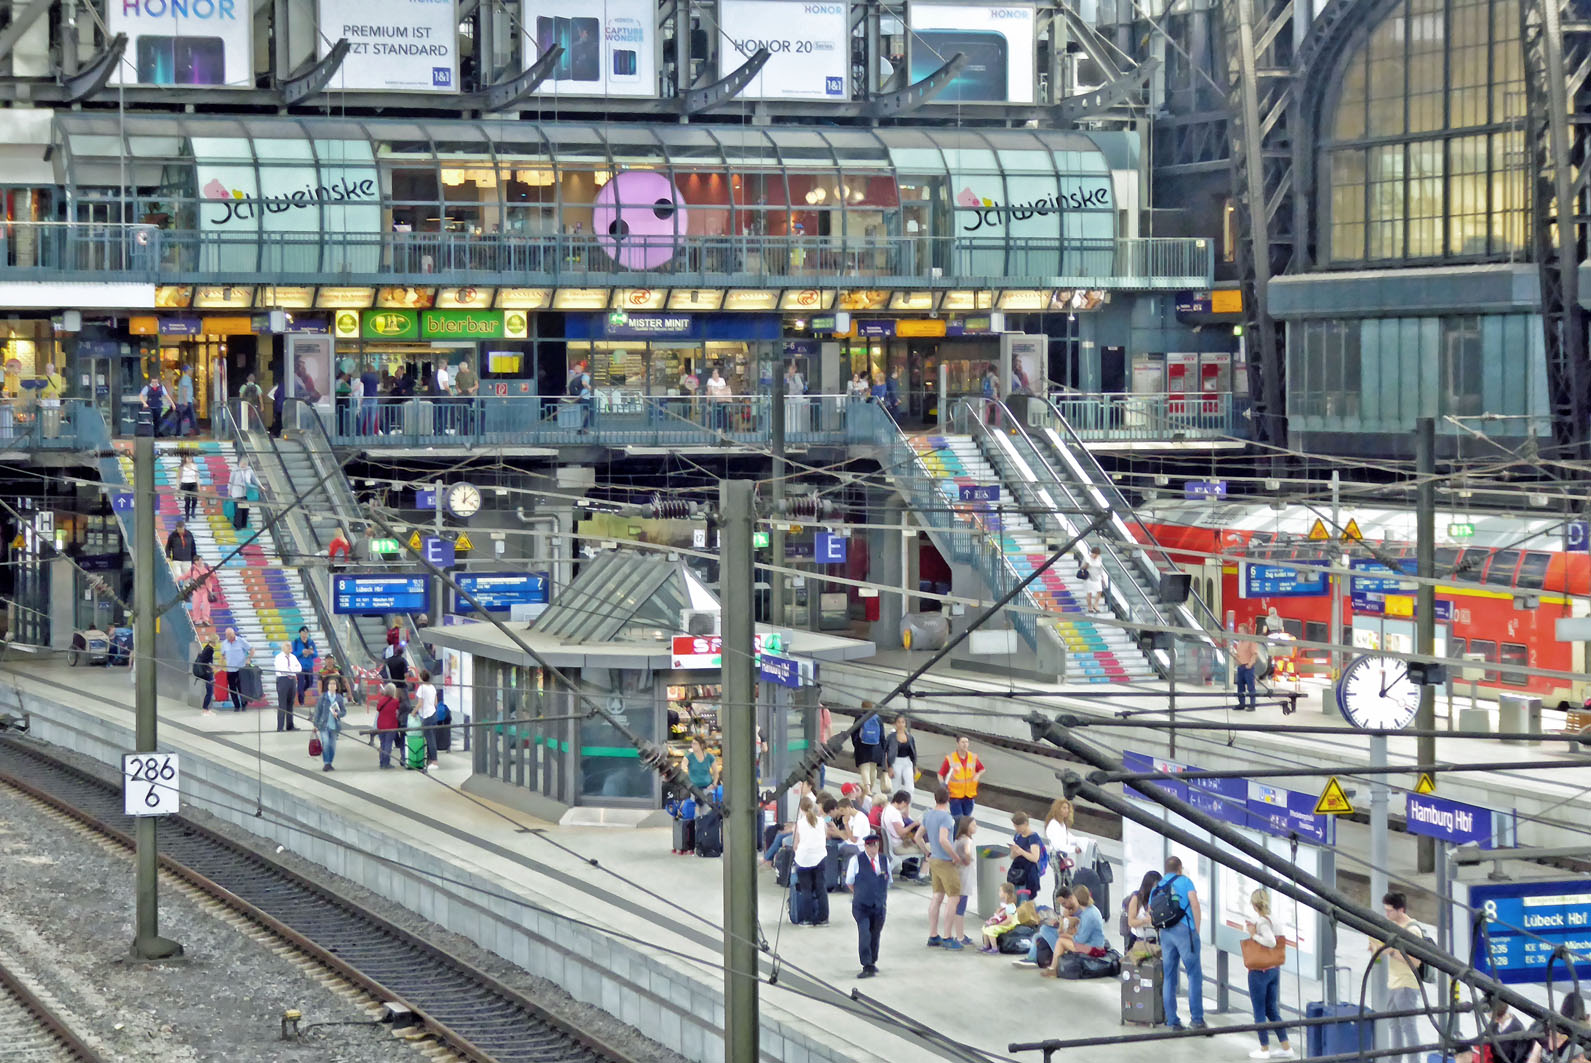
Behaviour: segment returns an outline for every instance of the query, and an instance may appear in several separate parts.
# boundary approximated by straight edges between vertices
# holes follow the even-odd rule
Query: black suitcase
[[[451,724],[443,724],[435,727],[435,743],[437,751],[452,751]]]
[[[1163,1025],[1165,1020],[1162,992],[1163,982],[1162,958],[1155,957],[1136,964],[1124,963],[1120,977],[1122,986],[1121,1001],[1121,1020],[1123,1024],[1154,1026]]]
[[[673,832],[672,851],[676,854],[684,854],[694,851],[695,845],[695,820],[677,817],[673,821]]]
[[[706,857],[720,857],[723,852],[722,829],[722,814],[714,809],[700,814],[695,821],[695,851],[697,856]]]
[[[787,845],[779,850],[775,855],[774,864],[777,885],[781,888],[789,888],[792,878],[794,849]]]
[[[260,668],[253,666],[246,666],[238,672],[239,686],[239,692],[245,702],[250,701],[263,700],[264,694]]]

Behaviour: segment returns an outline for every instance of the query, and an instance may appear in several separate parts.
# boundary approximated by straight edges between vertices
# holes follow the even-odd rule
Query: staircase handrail
[[[306,573],[301,564],[298,569],[301,584],[312,599],[311,603],[322,621],[321,626],[340,668],[348,695],[363,701],[364,684],[360,682],[351,657],[332,623],[327,622],[327,618],[334,616],[312,574]],[[223,420],[228,429],[234,449],[239,456],[247,456],[254,451],[228,405],[222,407]],[[302,514],[293,514],[275,525],[270,532],[279,556],[285,556],[286,552],[276,529],[292,526],[290,533],[297,541],[300,525],[307,523]],[[285,466],[275,440],[267,434],[272,453],[285,474]],[[301,544],[295,540],[293,546],[300,557],[305,556]],[[253,408],[248,403],[239,404],[245,412]],[[265,490],[262,485],[261,492],[263,498]]]

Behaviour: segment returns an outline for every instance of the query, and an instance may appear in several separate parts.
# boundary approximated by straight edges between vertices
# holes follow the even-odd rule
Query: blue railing
[[[72,451],[96,449],[108,442],[109,437],[103,417],[90,401],[77,399],[38,400],[29,396],[15,399],[0,400],[0,450],[33,451]]]
[[[1007,240],[953,237],[855,237],[739,235],[608,238],[584,232],[556,234],[296,231],[245,234],[73,222],[14,222],[0,232],[0,275],[48,276],[65,274],[162,283],[232,284],[334,281],[341,283],[435,283],[444,278],[520,286],[632,286],[636,284],[703,287],[833,287],[850,282],[893,282],[921,289],[954,287],[1182,289],[1209,286],[1213,271],[1213,243],[1199,238],[1072,238]]]

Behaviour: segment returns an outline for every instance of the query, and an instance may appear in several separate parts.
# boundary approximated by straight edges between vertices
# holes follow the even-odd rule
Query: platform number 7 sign
[[[156,816],[176,814],[179,810],[180,771],[178,755],[170,753],[133,753],[122,755],[124,783],[124,814],[131,816]]]

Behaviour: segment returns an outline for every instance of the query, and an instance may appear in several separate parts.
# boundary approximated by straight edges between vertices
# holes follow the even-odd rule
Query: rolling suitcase
[[[263,700],[264,694],[260,668],[253,666],[246,666],[238,671],[239,688],[237,692],[243,700],[244,705],[250,701]]]
[[[695,854],[702,857],[720,857],[723,852],[722,829],[722,814],[714,808],[698,816],[695,821]]]
[[[693,852],[695,847],[695,820],[677,816],[673,821],[673,836],[672,851],[676,854],[687,854]]]
[[[781,888],[788,888],[792,881],[794,852],[793,847],[787,845],[779,850],[775,855],[774,864],[777,885]]]
[[[1163,1025],[1165,1021],[1162,991],[1163,983],[1163,969],[1161,957],[1156,956],[1136,964],[1123,963],[1120,979],[1122,984],[1121,1001],[1121,1020],[1123,1024],[1154,1026]]]
[[[816,915],[812,898],[797,889],[789,889],[789,914],[791,923],[798,925],[814,923]]]
[[[1355,1004],[1339,1003],[1336,972],[1351,970],[1347,967],[1338,966],[1329,968],[1325,971],[1326,1001],[1306,1003],[1305,1016],[1310,1019],[1336,1018],[1342,1021],[1306,1026],[1305,1047],[1305,1058],[1316,1058],[1357,1053],[1362,1049],[1371,1050],[1375,1049],[1375,1030],[1373,1020],[1367,1017],[1369,1012]]]

